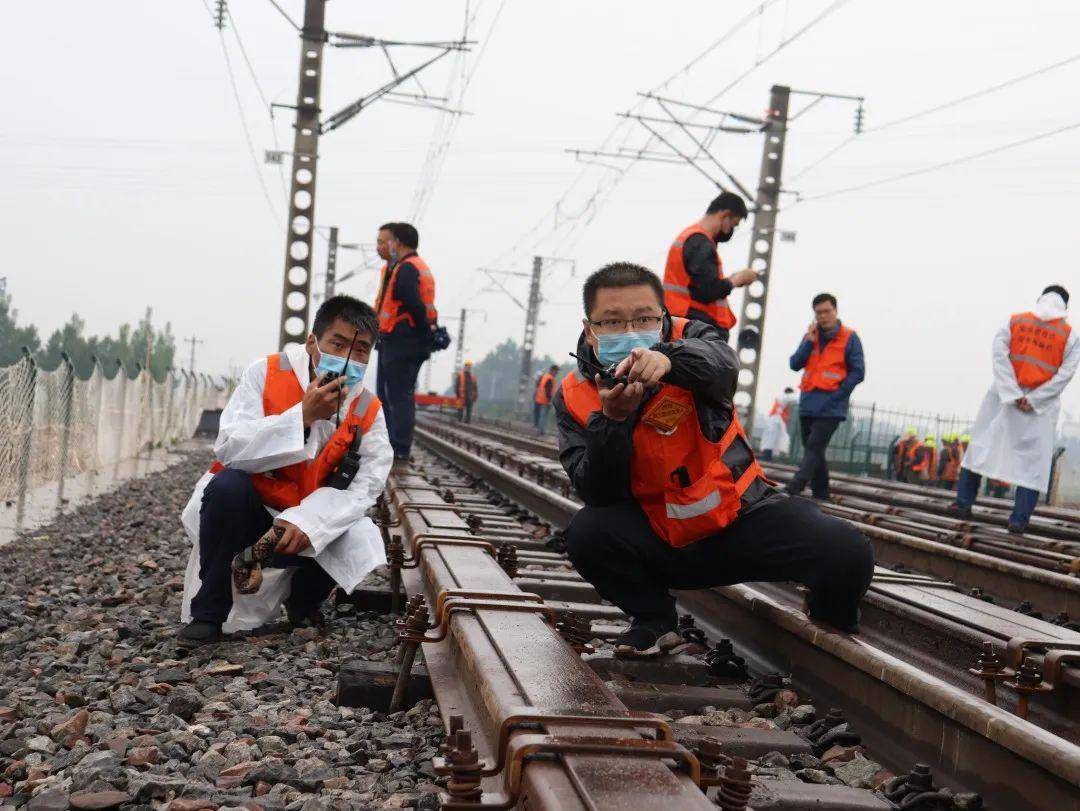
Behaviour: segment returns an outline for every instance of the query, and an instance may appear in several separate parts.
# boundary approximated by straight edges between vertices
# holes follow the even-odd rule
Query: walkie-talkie
[[[601,384],[603,388],[612,388],[619,384],[628,385],[628,379],[626,375],[616,376],[615,374],[618,364],[612,364],[605,368],[585,358],[578,356],[571,351],[570,355],[581,363],[587,368],[600,376]]]
[[[341,372],[327,372],[323,378],[322,385],[326,384],[333,381],[346,374],[347,369],[359,330],[357,330],[354,334]],[[338,391],[337,410],[335,416],[335,427],[340,426],[341,389],[339,385]]]

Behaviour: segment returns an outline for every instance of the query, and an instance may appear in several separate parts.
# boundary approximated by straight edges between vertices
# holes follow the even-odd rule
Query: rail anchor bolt
[[[1006,686],[1015,690],[1018,695],[1018,702],[1016,712],[1017,716],[1024,719],[1028,718],[1030,697],[1038,693],[1052,691],[1053,686],[1044,682],[1041,670],[1032,657],[1025,657],[1020,667],[1016,671],[1012,680],[1005,682]]]
[[[969,669],[969,673],[983,679],[985,687],[985,697],[988,702],[997,705],[996,685],[997,681],[1004,681],[1007,677],[1005,673],[1002,659],[995,650],[992,642],[988,640],[984,642],[984,649],[979,655],[974,667]]]

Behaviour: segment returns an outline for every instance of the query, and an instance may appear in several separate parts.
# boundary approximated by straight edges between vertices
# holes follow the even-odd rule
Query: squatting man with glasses
[[[282,603],[293,626],[321,625],[320,606],[336,584],[348,593],[385,558],[380,532],[365,515],[383,489],[394,458],[380,402],[362,382],[378,330],[378,317],[369,305],[348,296],[334,296],[319,307],[306,343],[260,359],[248,366],[221,416],[213,466],[199,481],[181,517],[193,545],[186,573],[179,644],[181,649],[217,641],[226,632],[254,629],[278,618]]]
[[[734,351],[711,324],[671,317],[663,310],[663,287],[656,274],[632,263],[611,263],[592,274],[584,284],[584,329],[577,343],[578,367],[560,385],[555,398],[561,461],[584,505],[565,531],[568,554],[580,573],[607,599],[633,618],[630,628],[616,641],[617,656],[654,656],[681,643],[672,589],[695,589],[753,581],[794,581],[810,587],[809,616],[844,632],[857,632],[859,604],[873,574],[873,554],[868,540],[849,522],[824,515],[811,500],[786,495],[764,477],[733,407],[739,366]]]

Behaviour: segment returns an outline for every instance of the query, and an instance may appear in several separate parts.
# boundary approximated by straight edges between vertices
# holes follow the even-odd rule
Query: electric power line
[[[273,110],[258,78],[239,33],[238,26],[230,6],[227,12],[232,23],[232,29],[248,71],[270,120],[271,133],[275,151],[282,152],[279,142],[274,121]],[[279,174],[283,197],[287,205],[288,197],[288,191],[285,178],[285,172],[283,164],[278,164]]]
[[[283,223],[273,203],[261,171],[260,166],[247,122],[233,69],[223,31],[219,33],[222,50],[231,86],[238,111],[242,128],[255,173],[264,197],[272,215],[279,225]]]
[[[1072,130],[1080,128],[1080,121],[1019,140],[919,169],[909,171],[852,186],[836,189],[815,195],[805,196],[798,202],[805,202],[823,199],[843,194],[850,193],[955,166],[1041,140]]]
[[[279,12],[279,14],[285,18],[295,30],[299,32],[301,28],[281,6],[274,0],[269,0],[270,4]]]
[[[939,112],[982,97],[1025,81],[1080,60],[1080,53],[1043,67],[938,104],[914,113],[908,114],[876,126],[867,127],[863,134],[871,134]],[[856,136],[850,136],[793,175],[790,180],[793,181],[805,175],[855,140]]]

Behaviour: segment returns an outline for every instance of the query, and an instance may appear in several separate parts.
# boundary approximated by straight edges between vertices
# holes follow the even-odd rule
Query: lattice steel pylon
[[[527,303],[525,325],[521,353],[521,369],[520,373],[517,400],[517,410],[522,410],[525,405],[531,377],[532,356],[539,320],[539,310],[542,299],[540,288],[543,265],[543,257],[535,256],[530,281],[529,297]]]
[[[787,128],[790,88],[775,84],[771,89],[769,108],[764,131],[765,137],[756,199],[753,211],[749,266],[759,272],[759,278],[745,289],[740,312],[737,345],[740,368],[735,404],[745,414],[744,427],[748,434],[752,428],[757,392],[769,283],[771,275],[772,253],[781,186],[782,168]]]
[[[299,79],[295,116],[295,128],[285,255],[285,264],[279,336],[279,347],[303,341],[309,320],[310,306],[315,193],[320,125],[319,121],[323,47],[326,40],[325,19],[326,0],[305,0]]]

